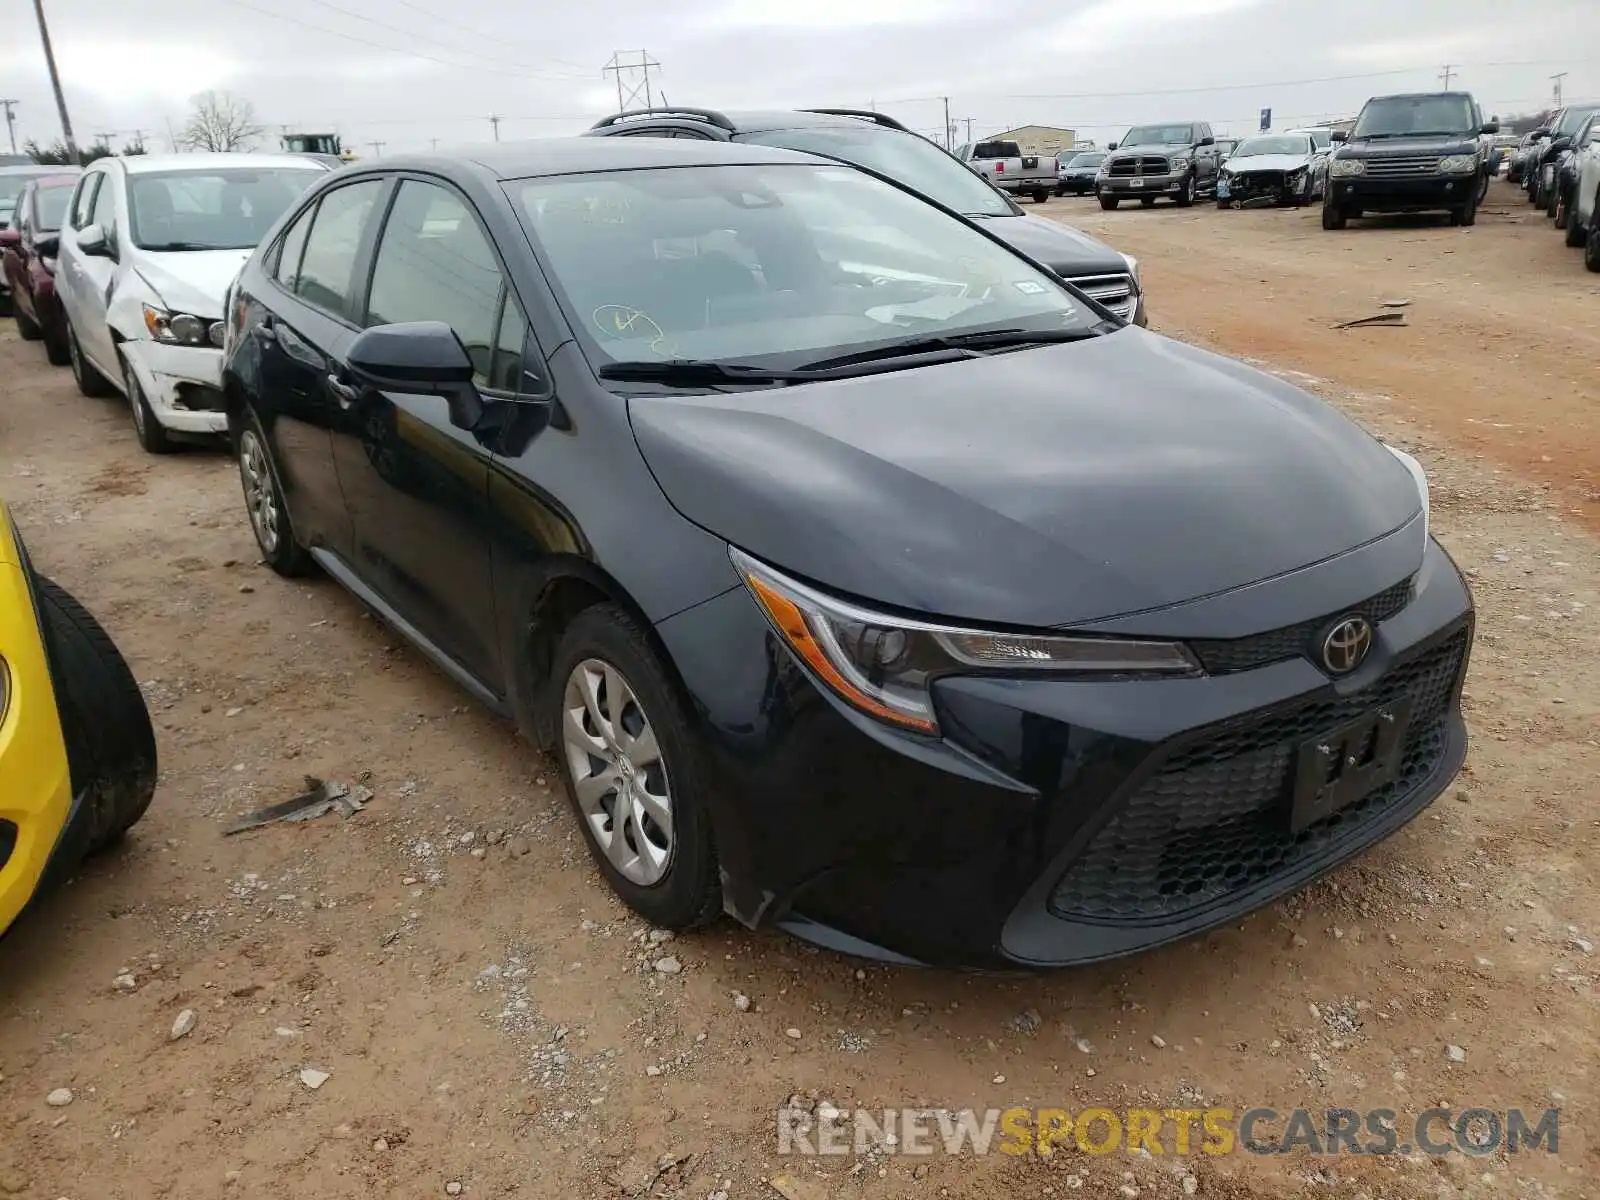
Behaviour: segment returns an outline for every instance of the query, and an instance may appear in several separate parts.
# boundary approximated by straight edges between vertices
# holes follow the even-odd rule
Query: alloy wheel
[[[615,666],[592,657],[579,662],[566,680],[562,710],[562,737],[578,807],[594,841],[618,873],[632,882],[646,887],[658,883],[670,869],[675,848],[673,802],[664,759],[655,732],[633,688]]]
[[[270,556],[277,550],[280,539],[280,512],[274,479],[264,446],[253,429],[246,429],[241,436],[239,450],[240,473],[251,523],[259,545],[265,554]]]
[[[124,364],[124,378],[127,397],[132,414],[133,424],[141,442],[145,441],[147,437],[145,406],[137,377],[131,364]]]

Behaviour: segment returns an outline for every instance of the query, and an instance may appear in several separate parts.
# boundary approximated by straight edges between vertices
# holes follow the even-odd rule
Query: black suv
[[[1137,260],[1059,222],[1030,215],[953,156],[885,114],[865,110],[843,109],[726,112],[692,108],[626,110],[600,120],[584,136],[688,138],[783,147],[828,157],[868,171],[911,190],[960,215],[979,222],[985,230],[1050,269],[1125,320],[1144,327],[1146,314]]]
[[[1478,203],[1487,189],[1488,175],[1481,135],[1498,133],[1498,123],[1485,121],[1472,95],[1460,91],[1382,96],[1367,100],[1351,131],[1334,130],[1332,140],[1342,145],[1331,158],[1322,218],[1323,229],[1342,230],[1349,219],[1370,212],[1447,212],[1453,225],[1474,225]]]

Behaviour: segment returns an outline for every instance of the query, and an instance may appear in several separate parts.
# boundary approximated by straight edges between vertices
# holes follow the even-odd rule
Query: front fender
[[[143,306],[147,303],[157,307],[162,305],[161,299],[136,271],[130,268],[119,268],[114,277],[107,305],[107,322],[116,339],[122,341],[146,340],[149,336],[143,313]]]

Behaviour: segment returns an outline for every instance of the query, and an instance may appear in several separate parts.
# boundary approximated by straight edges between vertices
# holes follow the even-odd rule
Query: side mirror
[[[1215,137],[1209,135],[1201,138],[1198,144],[1200,147],[1215,146]]]
[[[1114,151],[1118,149],[1118,142],[1110,142],[1107,147],[1108,151]]]
[[[484,406],[473,380],[475,367],[467,351],[452,328],[443,322],[424,321],[381,325],[365,330],[352,342],[346,358],[350,373],[360,383],[383,391],[441,396],[447,400],[451,424],[466,430],[475,429],[482,419]]]
[[[6,228],[0,230],[0,249],[13,249],[19,247],[21,240],[20,231],[16,229]]]
[[[104,227],[98,224],[89,224],[79,231],[76,240],[77,247],[85,256],[92,257],[114,258],[114,253],[107,232]]]
[[[1542,140],[1550,136],[1551,131],[1547,129],[1540,129],[1533,132],[1531,136],[1534,141]]]
[[[1572,138],[1569,136],[1560,136],[1554,138],[1551,143],[1551,149],[1558,152],[1568,149],[1572,143]]]
[[[59,250],[59,234],[53,232],[37,236],[34,244],[36,252],[40,255],[46,257],[53,257],[57,255]]]
[[[1349,137],[1348,131],[1340,129],[1330,131],[1330,141],[1336,143],[1342,143],[1347,141]]]
[[[1489,135],[1497,135],[1500,130],[1500,124],[1496,121],[1490,121],[1483,124],[1481,128],[1481,133]]]

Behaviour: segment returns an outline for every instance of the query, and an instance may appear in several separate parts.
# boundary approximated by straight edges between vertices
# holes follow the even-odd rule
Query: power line
[[[1444,90],[1449,91],[1454,71],[1452,64],[1446,63],[1443,68],[1440,75]]]
[[[313,4],[356,20],[413,38],[436,36],[423,34],[366,15],[327,0],[309,0]],[[453,53],[461,53],[518,68],[525,72],[540,70],[521,62],[446,43],[443,47]],[[577,78],[569,75],[557,75],[556,78]]]
[[[509,70],[480,64],[455,62],[419,51],[381,43],[333,29],[242,0],[225,0],[225,2],[270,18],[287,22],[329,36],[389,52],[403,55],[461,70],[509,76],[526,79],[529,70]]]
[[[493,42],[500,42],[504,36],[503,32],[490,33],[474,28],[454,19],[445,17],[410,0],[392,0],[392,2],[414,11],[435,21],[452,24],[457,28],[473,36]],[[551,62],[572,68],[579,71],[586,72],[591,69],[582,64],[552,56],[545,56]]]

